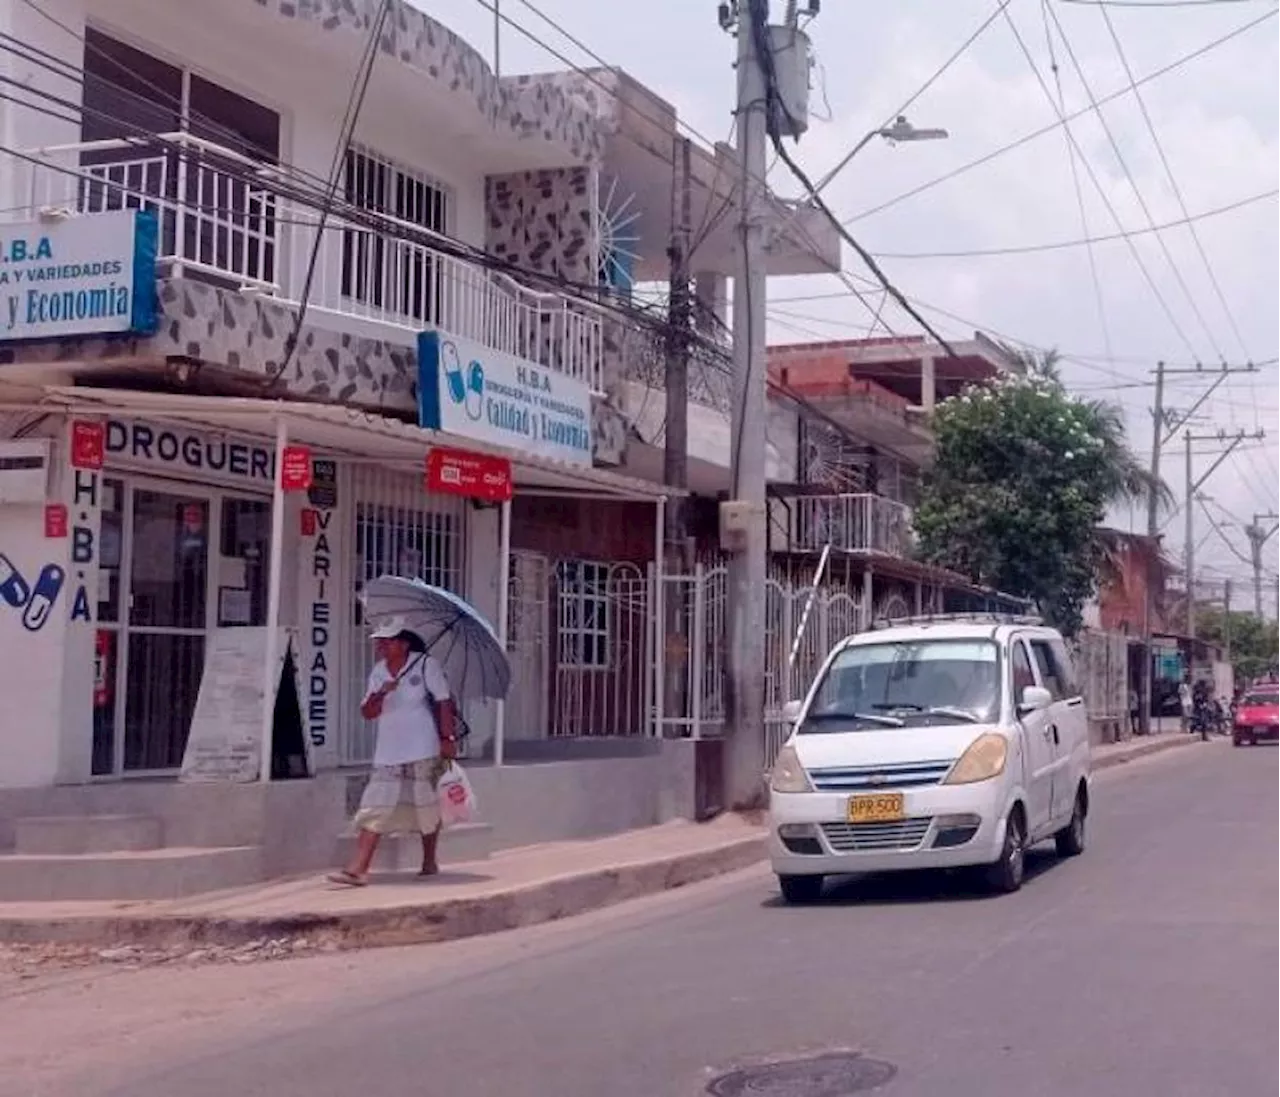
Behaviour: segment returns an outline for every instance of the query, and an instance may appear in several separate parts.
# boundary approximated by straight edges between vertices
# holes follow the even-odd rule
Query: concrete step
[[[441,833],[437,853],[439,863],[443,865],[484,860],[492,853],[494,845],[494,832],[491,823],[475,822],[447,829]],[[374,870],[388,872],[416,872],[421,866],[421,841],[417,835],[392,835],[384,838],[380,844],[373,863]],[[356,835],[348,831],[338,838],[334,865],[343,865],[349,861],[355,849]]]
[[[101,815],[20,817],[14,823],[14,853],[29,855],[73,855],[111,852],[155,850],[162,846],[162,824],[158,818],[144,815],[105,814]]]
[[[174,847],[151,850],[103,852],[80,854],[0,854],[0,901],[167,899],[248,885],[263,880],[261,848],[247,847]]]

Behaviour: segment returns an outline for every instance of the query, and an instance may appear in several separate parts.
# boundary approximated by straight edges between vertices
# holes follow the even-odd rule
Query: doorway
[[[180,767],[202,676],[207,638],[212,628],[265,625],[271,500],[215,491],[202,486],[107,476],[104,482],[94,697],[93,775],[98,776],[141,775],[170,772]]]

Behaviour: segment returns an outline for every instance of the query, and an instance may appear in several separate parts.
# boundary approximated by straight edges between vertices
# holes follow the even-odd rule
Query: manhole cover
[[[871,1090],[889,1081],[897,1071],[891,1064],[867,1058],[855,1053],[831,1053],[814,1057],[769,1063],[742,1068],[716,1078],[707,1086],[707,1093],[714,1097],[846,1097]]]

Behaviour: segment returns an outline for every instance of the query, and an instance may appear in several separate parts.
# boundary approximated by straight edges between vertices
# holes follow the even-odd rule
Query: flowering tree
[[[1082,606],[1091,595],[1106,554],[1097,532],[1109,503],[1143,497],[1153,488],[1164,498],[1168,490],[1153,482],[1126,445],[1120,409],[1104,403],[1073,398],[1057,377],[1055,353],[1039,358],[1011,351],[1024,369],[940,403],[935,412],[936,459],[925,475],[915,521],[923,558],[971,577],[976,583],[1035,600],[1046,618],[1071,636],[1080,629]]]

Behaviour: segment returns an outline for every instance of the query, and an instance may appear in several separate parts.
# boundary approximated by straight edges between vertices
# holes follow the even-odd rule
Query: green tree
[[[1274,673],[1277,667],[1277,654],[1280,643],[1276,622],[1271,620],[1261,621],[1251,613],[1233,611],[1230,615],[1230,638],[1231,660],[1238,685]],[[1196,613],[1197,636],[1210,643],[1225,646],[1228,634],[1226,616],[1222,608],[1198,605]]]
[[[1018,370],[938,404],[933,422],[937,443],[935,461],[924,477],[915,523],[924,559],[958,571],[978,583],[1036,601],[1045,617],[1071,636],[1080,629],[1083,604],[1092,594],[1108,553],[1098,528],[1110,503],[1143,498],[1152,487],[1166,500],[1169,494],[1162,484],[1155,484],[1126,445],[1122,413],[1110,404],[1071,397],[1059,379],[1056,352],[1038,356],[1006,347]]]

